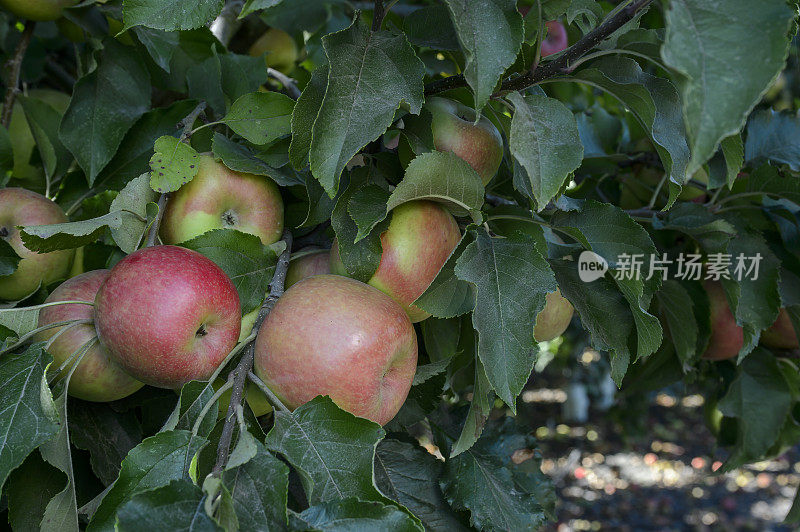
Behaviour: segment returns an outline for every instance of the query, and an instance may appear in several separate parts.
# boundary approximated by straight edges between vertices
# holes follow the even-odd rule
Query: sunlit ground
[[[699,394],[680,397],[663,393],[652,398],[652,405],[630,415],[643,417],[643,430],[623,431],[619,422],[620,411],[613,415],[592,410],[587,424],[562,424],[561,408],[567,396],[564,389],[555,386],[526,391],[524,413],[535,427],[544,459],[543,470],[554,479],[559,493],[558,522],[550,526],[548,530],[792,530],[782,524],[800,481],[800,467],[794,466],[800,457],[797,447],[776,460],[758,463],[726,474],[716,474],[726,456],[724,450],[715,449],[714,439],[704,424],[702,411],[703,399]]]

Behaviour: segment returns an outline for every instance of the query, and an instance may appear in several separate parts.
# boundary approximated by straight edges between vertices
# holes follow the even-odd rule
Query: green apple
[[[63,8],[76,4],[77,0],[0,0],[0,5],[18,17],[35,21],[52,21],[61,17]]]
[[[550,341],[559,336],[566,330],[570,323],[574,312],[574,308],[568,300],[564,298],[559,289],[555,291],[547,294],[545,306],[539,313],[536,318],[534,329],[534,339],[538,342]]]
[[[390,213],[391,219],[388,229],[381,235],[382,252],[379,267],[367,283],[389,295],[404,308],[413,322],[420,322],[431,315],[412,304],[429,286],[460,240],[460,231],[457,223],[451,214],[438,203],[418,200],[401,204]],[[348,275],[339,255],[338,240],[334,240],[330,255],[331,272],[340,275]]]
[[[760,342],[764,346],[775,349],[798,349],[798,340],[790,318],[786,310],[782,308],[779,313],[778,317],[772,326],[761,333]]]
[[[69,395],[88,401],[105,402],[117,400],[128,396],[140,389],[144,385],[128,374],[112,359],[107,351],[96,341],[82,357],[70,380],[68,391]],[[46,341],[58,334],[47,350],[54,357],[53,368],[58,368],[85,344],[97,336],[94,325],[90,322],[48,329],[36,335],[35,341]],[[93,302],[98,291],[109,275],[109,270],[96,270],[79,275],[64,282],[49,295],[45,302],[66,301],[82,301]],[[74,304],[49,306],[39,311],[38,326],[78,319],[92,319],[93,309],[90,305]],[[61,373],[62,377],[67,376],[76,358]]]
[[[16,271],[10,275],[0,277],[0,300],[19,300],[29,295],[41,286],[68,277],[73,260],[74,250],[63,250],[46,253],[38,253],[28,250],[22,242],[18,226],[46,225],[68,222],[67,216],[56,203],[41,195],[25,189],[13,188],[0,189],[0,238],[7,241],[21,259]]]
[[[426,107],[432,114],[432,133],[435,150],[452,152],[465,161],[479,174],[484,185],[488,184],[497,172],[503,158],[503,141],[499,132],[492,122],[482,115],[478,116],[475,110],[459,102],[440,97],[427,98]]]
[[[417,340],[413,325],[401,307],[385,294],[359,281],[336,275],[317,275],[298,282],[281,297],[266,319],[258,334],[255,345],[254,371],[288,408],[294,409],[319,395],[328,395],[340,408],[383,425],[394,417],[407,397],[416,370],[417,358]]]
[[[704,287],[708,295],[710,306],[710,318],[711,334],[708,347],[701,357],[710,360],[726,360],[736,357],[743,346],[744,342],[743,329],[736,324],[735,318],[731,310],[724,289],[719,281],[704,281]]]
[[[248,52],[252,56],[256,57],[264,55],[267,66],[287,74],[293,70],[298,57],[298,51],[297,46],[294,40],[289,34],[282,30],[275,28],[270,28],[259,38],[252,44]]]
[[[160,231],[163,242],[167,244],[177,244],[214,229],[229,228],[258,236],[266,246],[279,240],[282,234],[284,209],[280,193],[277,187],[269,178],[231,170],[211,156],[200,155],[197,175],[170,197],[163,218]]]
[[[256,417],[260,417],[268,413],[272,412],[273,408],[266,396],[258,387],[251,382],[247,382],[245,386],[247,403]],[[218,419],[222,419],[226,414],[229,407],[232,392],[230,389],[222,393],[219,399]],[[225,382],[222,378],[217,378],[212,385],[215,391],[219,390]]]

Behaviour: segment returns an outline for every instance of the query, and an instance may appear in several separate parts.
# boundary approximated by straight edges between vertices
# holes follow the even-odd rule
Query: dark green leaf
[[[125,29],[140,25],[156,29],[171,31],[199,28],[214,19],[221,12],[225,0],[124,0],[123,7]]]
[[[297,170],[301,170],[309,165],[309,152],[312,140],[312,130],[325,96],[328,79],[328,65],[326,64],[314,69],[311,78],[298,99],[293,110],[291,122],[292,136],[289,152],[291,165]]]
[[[229,112],[221,121],[230,127],[233,131],[254,144],[266,144],[290,133],[292,113],[295,103],[292,99],[285,95],[275,92],[253,92],[242,96],[233,103]]]
[[[50,178],[57,177],[64,173],[72,160],[71,154],[64,146],[59,138],[59,126],[63,115],[53,107],[43,100],[30,97],[20,96],[19,98],[42,161],[46,175]]]
[[[421,529],[408,515],[396,507],[377,502],[365,501],[354,498],[349,498],[342,500],[336,500],[308,508],[299,515],[300,519],[304,526],[303,530],[310,530],[330,532],[342,532],[356,530],[382,530],[396,532],[417,532]]]
[[[5,491],[8,497],[8,505],[9,523],[14,530],[39,530],[46,506],[53,497],[63,489],[65,482],[65,476],[61,471],[51,466],[43,460],[38,452],[33,452],[27,458],[23,464],[11,473]]]
[[[219,158],[231,170],[269,177],[280,186],[290,186],[303,184],[301,178],[288,167],[278,168],[271,166],[246,146],[237,143],[218,133],[214,133],[212,144],[212,150],[215,156]]]
[[[387,203],[390,198],[390,192],[380,186],[370,183],[366,183],[353,193],[347,205],[347,211],[351,218],[358,228],[358,232],[355,238],[356,243],[369,235],[372,230],[375,226],[386,218],[388,208]]]
[[[201,489],[187,480],[173,480],[168,485],[140,493],[121,506],[117,514],[116,530],[123,532],[147,532],[155,530],[185,530],[193,532],[209,532],[221,530],[206,513],[204,508],[205,497]]]
[[[155,63],[166,72],[170,72],[170,63],[175,50],[179,44],[179,34],[176,32],[166,32],[141,26],[135,28],[134,32],[139,40],[145,47]]]
[[[697,357],[696,347],[698,339],[698,326],[692,311],[694,304],[689,294],[680,283],[674,280],[664,280],[661,289],[657,294],[657,299],[667,328],[667,332],[671,338],[677,355],[687,370],[695,364]]]
[[[454,51],[460,48],[457,34],[450,17],[448,9],[442,5],[435,5],[420,8],[405,17],[403,28],[409,41],[414,45],[432,48],[438,50],[449,50]]]
[[[777,113],[771,110],[761,110],[752,114],[747,126],[747,140],[745,146],[746,161],[751,164],[756,164],[768,161],[779,164],[786,164],[796,171],[800,170],[800,117],[789,113]]]
[[[458,244],[427,289],[413,304],[439,318],[450,318],[462,315],[472,310],[475,305],[475,290],[473,285],[460,279],[456,275],[455,270],[458,259],[473,239],[473,233],[468,231],[462,236]]]
[[[0,239],[0,276],[7,276],[13,274],[16,270],[20,260],[20,258],[8,242],[4,239]]]

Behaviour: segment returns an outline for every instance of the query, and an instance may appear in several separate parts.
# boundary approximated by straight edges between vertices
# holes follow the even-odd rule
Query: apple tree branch
[[[13,56],[6,64],[9,74],[3,106],[2,117],[0,117],[0,122],[4,128],[8,128],[11,118],[14,103],[18,89],[21,66],[36,25],[36,21],[26,21],[25,28]]]

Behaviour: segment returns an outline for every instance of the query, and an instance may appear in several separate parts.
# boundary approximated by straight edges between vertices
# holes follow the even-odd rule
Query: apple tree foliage
[[[535,385],[539,349],[531,331],[548,293],[558,288],[574,307],[590,344],[609,359],[613,378],[622,389],[651,390],[679,380],[700,384],[725,417],[718,443],[730,450],[724,470],[776,455],[800,440],[800,379],[796,352],[759,347],[759,337],[785,307],[800,331],[800,122],[797,99],[773,106],[797,29],[797,0],[524,0],[478,0],[344,2],[340,0],[88,0],[64,10],[65,21],[37,24],[21,64],[19,101],[36,143],[29,162],[43,170],[25,178],[13,175],[12,135],[0,127],[0,186],[21,186],[53,197],[71,217],[69,223],[23,228],[25,245],[42,252],[83,247],[86,270],[107,267],[144,244],[148,228],[158,219],[160,193],[177,190],[197,173],[190,163],[198,152],[210,152],[232,170],[251,172],[278,183],[286,203],[286,223],[297,243],[327,245],[337,236],[342,258],[352,276],[366,281],[378,267],[381,235],[392,208],[419,198],[443,203],[460,221],[464,237],[416,304],[434,316],[417,326],[421,357],[410,395],[397,417],[384,427],[342,411],[325,396],[294,410],[256,418],[245,404],[236,412],[232,450],[221,475],[211,475],[226,420],[214,417],[216,396],[210,382],[190,382],[179,393],[151,388],[109,405],[68,399],[63,384],[49,385],[50,357],[43,343],[26,343],[49,287],[0,308],[0,503],[14,529],[86,530],[340,530],[529,530],[555,517],[553,484],[540,471],[532,430],[514,415],[523,388]],[[725,281],[724,288],[745,341],[737,357],[721,363],[701,359],[710,338],[709,301],[697,280],[622,277],[624,255],[675,256],[681,253],[761,255],[759,276]],[[436,93],[480,110],[502,133],[505,154],[498,174],[485,188],[474,170],[451,153],[435,151],[425,100]],[[235,282],[245,313],[260,307],[282,248],[231,230],[217,230],[185,243],[218,263]],[[263,59],[245,53],[256,29],[270,26],[289,32],[303,52],[289,78],[266,70]],[[0,45],[4,61],[13,57],[28,22],[0,11]],[[558,19],[567,25],[571,47],[555,55],[541,55],[544,22]],[[586,249],[605,259],[611,271],[593,283],[580,280],[576,257]],[[72,95],[65,113],[25,92],[28,87],[51,87]],[[0,276],[14,273],[20,258],[0,239]],[[163,171],[150,171],[150,160],[165,160]],[[786,519],[800,521],[800,501]],[[649,169],[659,176],[650,184],[641,177]],[[66,40],[65,23],[81,38]]]

